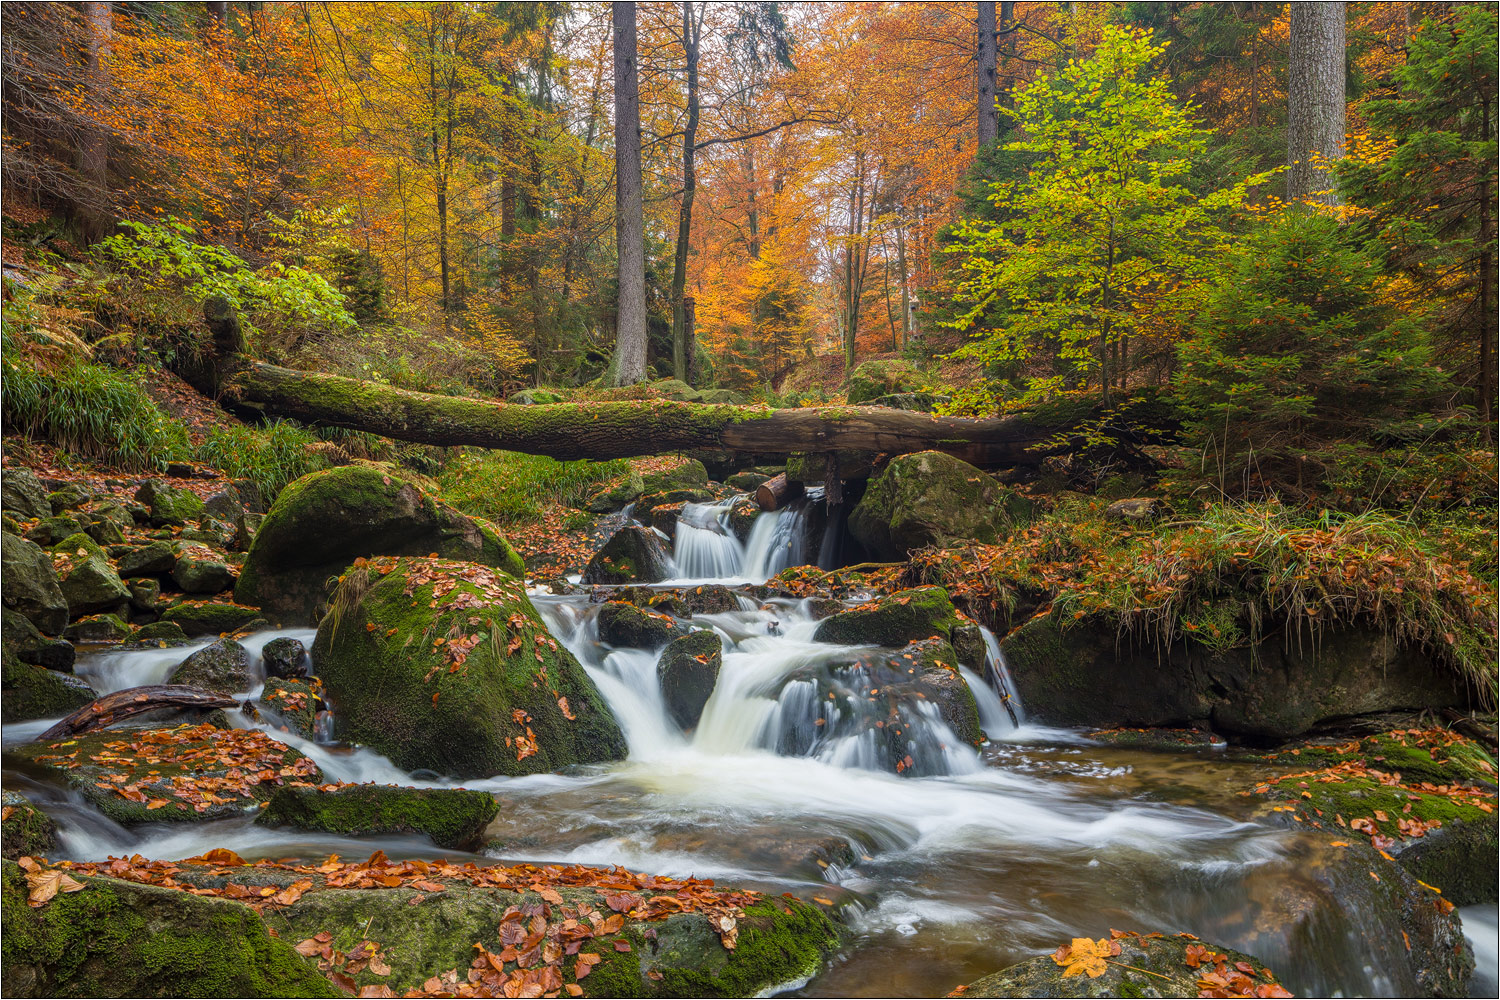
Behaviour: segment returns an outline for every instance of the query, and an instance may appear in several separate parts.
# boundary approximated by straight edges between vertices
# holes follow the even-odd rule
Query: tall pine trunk
[[[1337,204],[1336,182],[1330,170],[1319,166],[1314,160],[1333,161],[1342,155],[1345,136],[1345,5],[1341,2],[1305,2],[1290,5],[1290,56],[1288,94],[1288,158],[1287,189],[1288,201],[1295,202],[1310,198],[1329,204]]]
[[[996,80],[997,64],[996,41],[996,6],[994,2],[978,2],[977,7],[978,146],[981,150],[995,144],[999,135],[998,113],[996,103],[997,91]]]
[[[647,326],[645,291],[645,263],[636,18],[636,4],[617,0],[611,4],[614,39],[615,129],[618,299],[616,329],[615,384],[623,386],[645,381]]]
[[[78,152],[78,166],[80,174],[88,186],[82,216],[86,238],[91,242],[105,237],[110,224],[107,168],[108,164],[108,140],[103,130],[90,131],[82,140]],[[112,2],[84,2],[83,13],[86,21],[88,73],[98,107],[106,106],[109,76],[104,57],[105,50],[113,34]]]

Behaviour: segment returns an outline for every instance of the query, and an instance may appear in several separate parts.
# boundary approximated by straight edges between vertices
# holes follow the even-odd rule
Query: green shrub
[[[186,426],[162,412],[142,387],[139,373],[105,366],[72,355],[54,356],[24,350],[16,335],[6,331],[0,351],[0,367],[3,371],[3,417],[7,428],[29,437],[44,439],[74,454],[134,470],[160,469],[168,462],[187,458],[191,452]]]
[[[1319,490],[1328,474],[1327,452],[1336,441],[1378,448],[1424,441],[1442,425],[1432,412],[1437,399],[1452,388],[1446,376],[1433,365],[1433,352],[1420,322],[1397,314],[1380,296],[1378,266],[1364,252],[1344,244],[1337,221],[1321,216],[1294,213],[1251,235],[1231,258],[1227,273],[1198,321],[1194,336],[1181,346],[1174,384],[1186,414],[1185,441],[1203,450],[1205,469],[1216,476],[1220,491],[1233,495]]]
[[[197,457],[223,472],[229,478],[253,480],[268,505],[285,485],[304,475],[328,467],[330,461],[314,447],[323,442],[316,434],[290,421],[278,420],[259,428],[244,426],[214,428],[197,451]]]
[[[581,505],[598,486],[629,471],[625,460],[598,462],[584,460],[563,462],[546,457],[499,451],[473,451],[460,456],[439,478],[441,497],[465,513],[486,518],[499,524],[533,521],[541,515],[544,505],[553,502],[569,506]]]

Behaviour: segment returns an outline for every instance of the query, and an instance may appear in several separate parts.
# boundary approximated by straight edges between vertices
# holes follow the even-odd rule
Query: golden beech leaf
[[[1119,942],[1106,939],[1073,938],[1071,944],[1059,948],[1052,956],[1055,963],[1064,968],[1063,978],[1085,975],[1096,979],[1106,971],[1106,959],[1121,952]]]
[[[62,871],[44,871],[28,872],[26,877],[30,890],[28,898],[29,905],[35,907],[40,906],[51,900],[59,892],[75,892],[84,889],[85,885]]]

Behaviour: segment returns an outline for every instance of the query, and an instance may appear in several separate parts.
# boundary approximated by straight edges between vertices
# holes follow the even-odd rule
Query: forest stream
[[[1391,953],[1401,934],[1369,924],[1358,879],[1331,892],[1305,872],[1313,838],[1248,822],[1249,804],[1233,792],[1268,767],[1220,745],[1167,753],[1103,746],[1073,731],[1029,724],[1017,699],[1001,702],[1006,670],[990,635],[988,663],[963,665],[989,740],[976,750],[957,739],[935,710],[909,728],[910,764],[899,774],[883,769],[858,699],[818,700],[816,678],[869,649],[816,642],[809,601],[740,599],[741,610],[694,616],[724,639],[723,671],[696,729],[687,735],[671,721],[656,677],[658,650],[610,648],[598,640],[598,610],[586,590],[560,597],[539,586],[530,593],[552,632],[582,663],[625,732],[629,759],[558,774],[450,782],[425,772],[407,773],[370,749],[339,744],[336,716],[327,742],[303,740],[241,710],[229,714],[233,726],[267,731],[314,759],[328,780],[486,790],[502,805],[486,835],[490,859],[607,865],[815,897],[837,904],[853,933],[814,979],[785,985],[786,996],[933,996],[1081,936],[1105,935],[1109,929],[1184,931],[1264,958],[1298,995],[1408,996],[1416,987]],[[93,860],[138,853],[150,858],[183,858],[226,847],[247,859],[359,858],[381,849],[391,858],[467,857],[414,837],[344,837],[252,826],[253,816],[196,824],[117,825],[63,787],[46,783],[8,757],[4,785],[22,791],[58,822],[58,859]],[[799,507],[761,515],[744,545],[717,525],[728,505],[689,505],[676,530],[672,587],[756,583],[799,560]],[[80,656],[76,671],[101,693],[162,681],[197,646],[127,651],[97,648]],[[1494,996],[1497,929],[1492,909],[1474,906],[1460,911],[1478,962],[1471,996]],[[260,631],[243,642],[257,662],[265,642],[288,635],[312,645],[312,630]],[[4,747],[30,742],[56,719],[4,726]]]

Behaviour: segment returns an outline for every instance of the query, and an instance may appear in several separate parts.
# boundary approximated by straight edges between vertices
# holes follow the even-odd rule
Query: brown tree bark
[[[103,57],[113,33],[113,3],[95,1],[82,4],[86,24],[88,77],[98,103],[103,106],[109,83],[109,73]],[[83,140],[78,151],[79,172],[91,189],[90,202],[101,206],[108,204],[108,140],[104,131],[90,131]],[[111,221],[106,211],[96,208],[86,211],[83,220],[86,238],[92,242],[106,235]]]
[[[191,686],[163,684],[129,688],[103,696],[65,717],[38,737],[41,741],[54,741],[101,729],[124,719],[161,708],[178,709],[198,709],[233,708],[237,704],[234,698]]]
[[[645,290],[645,260],[636,15],[635,2],[612,2],[614,73],[618,299],[616,325],[615,386],[629,385],[645,380],[647,333]]]
[[[1315,158],[1330,162],[1341,156],[1344,148],[1346,108],[1345,97],[1345,5],[1341,2],[1304,2],[1290,5],[1290,39],[1287,197],[1290,203],[1310,198],[1329,204],[1337,204],[1336,182],[1330,170],[1317,165]]]
[[[996,6],[994,2],[977,2],[978,148],[983,149],[996,143],[999,132],[999,119],[996,102],[997,95]]]
[[[687,120],[684,127],[682,148],[683,184],[671,292],[673,308],[672,336],[674,377],[690,383],[691,350],[689,346],[684,301],[686,285],[687,258],[691,232],[691,220],[696,188],[695,154],[700,113],[700,103],[698,77],[699,45],[702,27],[702,13],[694,18],[692,2],[683,2],[682,7],[682,38],[687,74]]]

